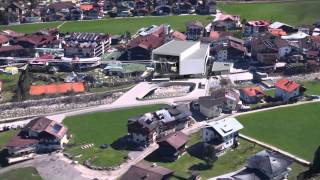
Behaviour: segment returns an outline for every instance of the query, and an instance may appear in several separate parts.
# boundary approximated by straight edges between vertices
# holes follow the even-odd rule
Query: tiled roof
[[[22,146],[33,145],[38,143],[38,140],[36,139],[27,138],[23,138],[23,137],[18,135],[16,136],[15,136],[9,140],[9,141],[6,145],[6,147],[17,147]]]
[[[282,79],[278,81],[277,81],[275,85],[275,87],[283,90],[290,93],[291,92],[295,90],[300,87],[300,84],[296,83],[295,81],[291,81],[287,79]]]
[[[169,175],[173,174],[173,171],[169,169],[159,166],[155,166],[149,163],[145,162],[139,162],[131,167],[120,179],[123,180],[141,179],[146,180],[161,180],[166,178],[164,177],[168,178]]]
[[[269,26],[269,22],[264,20],[260,20],[256,21],[248,21],[246,25],[253,26],[261,26],[261,27],[265,26]]]
[[[32,85],[30,89],[30,94],[33,95],[54,94],[63,94],[71,91],[73,92],[80,93],[85,91],[85,88],[83,83],[81,82],[78,83],[64,83],[58,84],[40,85]]]
[[[172,37],[179,40],[186,40],[187,38],[188,37],[184,34],[178,31],[174,31],[172,34]]]
[[[159,140],[159,142],[167,142],[168,144],[176,149],[178,149],[187,143],[188,139],[188,136],[185,134],[179,131],[174,133],[173,133],[164,137]]]
[[[255,87],[249,87],[243,88],[240,90],[248,96],[253,97],[251,96],[256,96],[260,94],[265,95],[265,94],[262,89],[261,87],[257,86]]]
[[[0,44],[3,44],[8,42],[9,40],[6,36],[2,35],[0,35]]]

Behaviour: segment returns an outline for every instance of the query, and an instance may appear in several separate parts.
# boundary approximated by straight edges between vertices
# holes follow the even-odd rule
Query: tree
[[[205,151],[204,155],[205,155],[204,159],[207,165],[207,166],[212,167],[214,162],[217,160],[216,150],[214,146],[215,145],[207,145],[209,146],[205,147]]]
[[[29,97],[29,93],[32,80],[31,79],[32,74],[31,73],[29,70],[29,67],[27,67],[26,70],[22,71],[21,75],[20,75],[15,96],[14,100],[15,99],[17,101],[21,101],[25,100]]]
[[[318,174],[320,173],[320,145],[315,152],[313,162],[309,170],[309,171],[311,175]]]

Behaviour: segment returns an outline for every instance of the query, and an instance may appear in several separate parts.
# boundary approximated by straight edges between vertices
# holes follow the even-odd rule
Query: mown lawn
[[[19,130],[10,130],[8,131],[0,132],[0,151],[2,150],[9,140],[19,132]]]
[[[27,168],[23,168],[14,170],[1,174],[0,175],[0,179],[3,180],[42,180],[42,179],[35,168],[31,167],[25,167]]]
[[[72,137],[70,144],[71,145],[66,148],[66,152],[70,153],[78,157],[74,158],[81,163],[90,158],[95,157],[97,158],[93,161],[93,164],[101,166],[112,166],[117,165],[122,163],[127,155],[128,151],[119,149],[117,150],[110,146],[109,148],[104,150],[100,148],[100,145],[105,144],[110,145],[126,135],[127,135],[127,121],[129,117],[135,116],[143,114],[147,112],[158,110],[163,105],[153,105],[149,106],[137,107],[135,108],[118,110],[107,112],[100,112],[66,118],[63,123],[67,126]],[[81,151],[80,145],[89,144],[92,143],[96,146]]]
[[[212,168],[208,168],[205,162],[202,157],[201,138],[200,133],[195,133],[189,137],[189,142],[188,144],[189,148],[185,154],[175,162],[160,162],[156,160],[146,159],[152,162],[157,162],[158,165],[166,167],[174,171],[175,179],[186,179],[190,177],[192,171],[198,171],[203,179],[208,179],[208,178],[217,176],[237,170],[244,166],[247,158],[252,155],[262,150],[262,148],[241,140],[240,145],[236,150],[229,151],[218,159],[214,164]]]
[[[146,161],[155,162],[159,165],[170,169],[174,171],[174,177],[171,179],[188,179],[191,175],[192,170],[198,171],[203,179],[207,179],[218,176],[235,171],[240,169],[246,165],[247,158],[264,149],[261,147],[253,144],[243,140],[240,140],[240,145],[237,149],[228,151],[227,153],[217,159],[212,168],[207,168],[205,162],[201,156],[201,136],[199,132],[198,133],[192,134],[189,138],[188,146],[190,147],[186,154],[184,154],[181,158],[174,162],[169,163],[161,162],[146,157]],[[307,168],[296,163],[294,163],[290,166],[292,170],[289,175],[288,180],[296,180],[296,177]]]
[[[186,23],[193,20],[198,20],[202,22],[206,25],[213,19],[211,16],[188,15],[186,16],[173,16],[151,17],[144,17],[122,18],[117,19],[113,18],[109,18],[100,20],[86,21],[73,21],[67,22],[59,29],[63,32],[96,32],[116,34],[123,34],[127,31],[134,33],[140,28],[152,25],[166,24],[170,24],[172,28],[181,31],[185,31]],[[62,22],[55,22],[51,23],[31,24],[24,25],[8,26],[0,26],[0,29],[11,29],[19,32],[23,32],[30,33],[40,29],[52,27],[57,27]]]
[[[318,80],[314,80],[312,81],[308,81],[302,82],[302,83],[307,90],[305,93],[305,94],[312,95],[320,95],[320,81]]]
[[[320,137],[320,133],[319,129],[320,125],[320,113],[319,109],[320,107],[320,103],[309,103],[311,104],[297,105],[299,106],[286,107],[270,110],[250,114],[242,115],[237,117],[245,127],[241,132],[242,133],[272,145],[296,155],[307,160],[312,161],[314,152],[320,144],[319,137]]]
[[[223,11],[237,15],[239,15],[243,18],[250,20],[257,20],[262,19],[272,21],[279,21],[287,23],[292,25],[311,24],[320,19],[320,14],[318,9],[320,6],[320,1],[316,0],[302,0],[300,1],[289,2],[277,3],[270,3],[236,4],[219,4],[219,8]]]

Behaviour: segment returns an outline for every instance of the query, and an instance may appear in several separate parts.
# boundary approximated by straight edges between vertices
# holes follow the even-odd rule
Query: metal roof
[[[156,54],[160,54],[176,56],[180,56],[180,54],[187,50],[198,43],[200,42],[190,41],[185,41],[173,40],[153,50],[153,53]]]
[[[243,125],[238,121],[234,118],[228,118],[218,121],[214,121],[207,124],[208,127],[211,127],[216,131],[223,137],[225,137],[242,129],[243,127]]]

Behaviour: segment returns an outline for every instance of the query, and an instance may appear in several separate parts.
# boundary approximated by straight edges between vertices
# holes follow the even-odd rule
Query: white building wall
[[[292,92],[290,93],[287,92],[279,88],[276,88],[275,95],[276,98],[282,98],[282,100],[286,102],[290,100],[290,99],[294,97],[299,96],[300,92],[299,88],[298,88]]]

